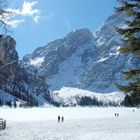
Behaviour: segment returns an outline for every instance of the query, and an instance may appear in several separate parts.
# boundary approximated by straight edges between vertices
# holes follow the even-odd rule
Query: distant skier
[[[62,115],[61,121],[64,122],[64,117]]]
[[[60,116],[58,116],[58,122],[60,122]]]

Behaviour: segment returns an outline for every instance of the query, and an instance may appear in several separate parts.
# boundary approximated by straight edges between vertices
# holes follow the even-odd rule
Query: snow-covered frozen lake
[[[55,108],[41,108],[19,109],[21,108],[16,109],[0,108],[0,117],[7,120],[7,126],[6,130],[0,131],[0,140],[126,140],[124,139],[131,140],[140,140],[140,109],[133,109],[136,111],[132,112],[133,108],[113,107],[103,108],[99,107],[85,108],[80,107],[74,108]],[[58,115],[62,116],[63,115],[65,119],[64,122],[57,123],[57,117]],[[119,117],[115,117],[113,113],[119,113]]]

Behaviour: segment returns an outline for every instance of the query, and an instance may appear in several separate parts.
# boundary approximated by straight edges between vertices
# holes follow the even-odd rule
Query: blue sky
[[[7,23],[11,26],[12,33],[9,34],[16,40],[17,44],[16,48],[19,54],[20,59],[21,58],[26,54],[32,53],[35,49],[35,48],[46,45],[47,43],[56,39],[61,38],[68,34],[68,33],[74,29],[84,28],[88,28],[93,32],[104,22],[106,18],[114,13],[114,7],[118,5],[117,4],[116,0],[8,0],[8,4],[7,9],[12,12],[12,16],[8,17]]]

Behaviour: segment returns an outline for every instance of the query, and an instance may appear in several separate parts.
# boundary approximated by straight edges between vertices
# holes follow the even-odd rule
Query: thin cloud
[[[48,19],[49,19],[53,17],[55,13],[56,12],[52,12],[45,18]]]
[[[64,21],[67,29],[69,32],[71,29],[71,23],[69,19],[67,17]]]
[[[42,17],[40,16],[35,16],[33,19],[35,23],[38,23],[40,18]]]
[[[21,15],[28,16],[33,16],[37,14],[39,14],[40,10],[38,9],[33,9],[33,5],[34,6],[38,4],[38,1],[30,2],[25,1],[23,4],[23,7],[21,11]]]
[[[38,4],[38,1],[30,2],[24,1],[23,6],[22,4],[22,9],[14,9],[10,8],[6,10],[14,15],[31,16],[33,16],[40,13],[40,10],[38,9],[34,9],[33,7]]]
[[[5,20],[5,21],[7,24],[8,25],[14,28],[16,27],[21,23],[25,22],[25,17],[27,17],[27,16],[32,18],[32,19],[35,23],[39,22],[40,14],[40,9],[35,9],[34,6],[38,4],[38,1],[28,2],[30,1],[24,1],[24,2],[21,9],[13,9],[11,8],[7,9],[8,13],[10,13]],[[20,18],[22,19],[16,19],[16,16],[21,16]]]
[[[42,19],[48,20],[52,18],[54,16],[55,12],[51,12],[48,16],[36,16],[32,19],[36,22],[34,23],[37,23]]]
[[[2,17],[0,14],[0,20],[4,22],[5,24],[6,22],[6,25],[13,27],[11,28],[15,28],[21,23],[25,21],[22,19],[10,19],[14,16],[10,16],[10,14],[9,13],[5,13]]]
[[[16,28],[19,24],[24,22],[25,20],[22,19],[20,20],[15,19],[15,20],[10,21],[6,21],[7,25],[12,26],[10,27]]]

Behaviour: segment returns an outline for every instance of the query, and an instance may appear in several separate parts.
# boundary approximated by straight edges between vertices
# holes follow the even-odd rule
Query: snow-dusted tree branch
[[[0,29],[3,33],[7,33],[8,29],[8,26],[5,21],[6,21],[6,18],[9,13],[9,12],[5,10],[6,4],[6,0],[0,0]]]

